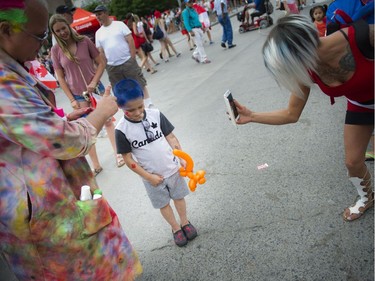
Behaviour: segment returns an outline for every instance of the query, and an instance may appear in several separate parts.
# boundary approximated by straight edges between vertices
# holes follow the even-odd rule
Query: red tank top
[[[356,69],[353,75],[349,80],[342,84],[337,86],[331,87],[324,84],[317,74],[312,71],[311,76],[314,82],[317,83],[321,90],[327,95],[331,97],[331,103],[334,103],[333,98],[336,97],[344,96],[351,100],[361,103],[373,100],[374,98],[374,61],[366,58],[361,52],[358,48],[355,38],[355,30],[353,26],[350,26],[348,30],[348,41],[355,61]]]

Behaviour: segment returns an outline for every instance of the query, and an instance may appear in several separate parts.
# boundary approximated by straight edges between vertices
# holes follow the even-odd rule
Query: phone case
[[[237,121],[239,117],[236,109],[234,106],[233,102],[233,98],[231,93],[230,90],[227,90],[224,95],[224,98],[227,110],[228,113],[232,123],[236,128],[237,126],[236,119]],[[232,104],[234,108],[232,108],[231,104],[232,102]],[[235,113],[237,113],[237,116],[235,116]]]

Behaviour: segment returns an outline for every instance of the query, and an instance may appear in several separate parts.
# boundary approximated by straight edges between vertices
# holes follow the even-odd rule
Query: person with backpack
[[[175,54],[177,58],[181,56],[181,53],[177,51],[169,37],[167,32],[165,23],[160,13],[155,13],[155,18],[156,16],[154,28],[153,39],[158,40],[161,45],[160,56],[167,64],[169,61],[169,57],[173,57],[173,56],[169,51],[169,46]]]
[[[235,102],[239,115],[238,124],[255,123],[278,125],[296,123],[299,119],[307,102],[312,85],[317,84],[324,93],[329,97],[333,105],[335,97],[345,96],[347,100],[347,108],[344,129],[345,163],[348,173],[349,180],[356,189],[359,197],[355,204],[345,209],[343,215],[344,221],[352,221],[361,217],[367,209],[373,206],[374,198],[372,187],[371,173],[365,164],[365,153],[374,128],[374,62],[373,58],[374,50],[374,26],[361,21],[340,30],[327,37],[320,37],[315,26],[308,17],[300,15],[290,15],[279,19],[276,26],[272,29],[265,42],[262,51],[265,65],[278,84],[288,89],[291,93],[288,106],[284,109],[267,112],[255,112],[236,101]]]

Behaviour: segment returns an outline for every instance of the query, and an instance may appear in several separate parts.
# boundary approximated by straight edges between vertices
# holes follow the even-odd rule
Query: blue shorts
[[[100,80],[97,86],[98,91],[99,90],[100,95],[103,95],[105,91],[105,88],[102,82]],[[76,101],[81,102],[87,102],[83,96],[81,95],[77,95],[73,94],[73,97]]]

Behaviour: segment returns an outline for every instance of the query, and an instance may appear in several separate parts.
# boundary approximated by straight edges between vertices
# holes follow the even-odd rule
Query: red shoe
[[[182,227],[182,231],[183,231],[188,241],[190,241],[196,238],[197,236],[197,231],[193,225],[189,222],[189,223]]]
[[[179,230],[174,233],[173,234],[174,241],[177,246],[181,247],[185,246],[188,242],[186,237],[183,231],[181,229]]]

